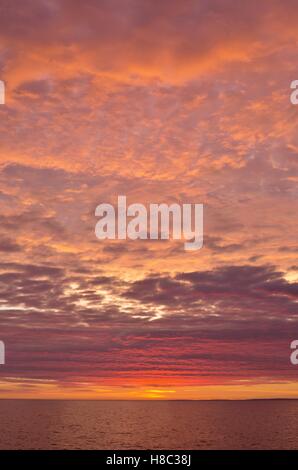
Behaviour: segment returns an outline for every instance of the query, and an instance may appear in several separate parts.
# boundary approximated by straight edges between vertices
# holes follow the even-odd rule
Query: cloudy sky
[[[297,200],[298,108],[290,103],[290,83],[298,77],[298,13],[296,0],[241,0],[164,0],[160,2],[146,0],[0,0],[0,78],[6,83],[6,104],[0,107],[0,337],[6,344],[6,366],[0,366],[0,396],[48,398],[221,398],[298,397],[298,368],[290,364],[290,342],[298,338],[297,283]],[[95,208],[101,202],[115,203],[119,194],[126,194],[129,203],[204,203],[204,248],[195,252],[185,252],[182,241],[99,241],[95,236]]]

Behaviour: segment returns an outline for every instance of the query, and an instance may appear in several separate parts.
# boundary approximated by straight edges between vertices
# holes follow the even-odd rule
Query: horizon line
[[[179,401],[200,402],[211,402],[226,401],[230,402],[237,401],[267,401],[294,400],[298,400],[298,397],[285,397],[251,398],[247,398],[231,399],[227,398],[217,399],[157,399],[139,398],[135,399],[123,398],[109,398],[111,399],[106,398],[100,399],[102,398],[4,398],[0,397],[0,401],[8,400],[29,401],[129,401],[134,402],[132,401],[165,402],[175,402]]]

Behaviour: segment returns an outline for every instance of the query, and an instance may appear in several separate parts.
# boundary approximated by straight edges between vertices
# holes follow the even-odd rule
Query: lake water
[[[0,449],[166,449],[298,449],[298,400],[217,401],[74,401],[0,400]]]

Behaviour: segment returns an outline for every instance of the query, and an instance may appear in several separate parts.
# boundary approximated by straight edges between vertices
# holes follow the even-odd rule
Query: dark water
[[[298,400],[222,401],[204,402],[182,401],[48,401],[26,400],[0,400],[0,449],[7,449],[298,449]]]

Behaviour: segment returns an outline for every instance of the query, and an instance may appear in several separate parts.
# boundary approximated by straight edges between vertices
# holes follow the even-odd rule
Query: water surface
[[[217,401],[59,401],[37,400],[0,400],[0,449],[7,449],[222,449],[298,449],[298,400]]]

